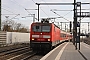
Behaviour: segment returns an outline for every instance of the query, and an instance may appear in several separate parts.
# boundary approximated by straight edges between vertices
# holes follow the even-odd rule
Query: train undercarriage
[[[32,50],[35,51],[50,51],[53,47],[51,42],[30,42],[30,48],[34,49]]]

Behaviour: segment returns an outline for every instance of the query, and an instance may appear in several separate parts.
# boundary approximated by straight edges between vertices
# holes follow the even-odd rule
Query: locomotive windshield
[[[34,32],[50,32],[50,29],[51,27],[47,25],[37,25],[39,26],[34,26],[32,27]]]
[[[42,32],[50,32],[50,26],[42,26]]]

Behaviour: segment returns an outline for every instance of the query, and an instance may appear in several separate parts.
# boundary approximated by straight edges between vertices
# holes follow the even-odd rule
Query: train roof
[[[39,22],[35,22],[31,24],[53,24],[58,28],[60,29],[60,27],[59,27],[55,24],[53,22],[51,23],[43,23]]]

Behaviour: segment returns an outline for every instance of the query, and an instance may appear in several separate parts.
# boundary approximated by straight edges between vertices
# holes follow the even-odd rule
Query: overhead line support
[[[43,5],[73,5],[73,3],[36,3],[38,6],[38,4]]]
[[[39,6],[42,5],[74,5],[74,14],[75,14],[76,9],[75,11],[76,0],[74,0],[74,3],[36,3],[37,6],[38,4],[38,22],[39,20]],[[80,3],[83,4],[90,4],[90,3]],[[74,16],[74,17],[75,17],[76,16]]]
[[[40,4],[39,3],[35,3],[38,5],[38,22],[39,20],[39,8]]]
[[[0,1],[0,32],[1,30],[1,0]]]
[[[76,5],[76,0],[75,3],[36,3],[36,5]],[[84,5],[85,4],[90,4],[90,3],[80,3]]]

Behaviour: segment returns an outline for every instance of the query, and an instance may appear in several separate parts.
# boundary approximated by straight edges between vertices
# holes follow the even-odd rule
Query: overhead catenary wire
[[[0,14],[3,15],[19,15],[15,13],[4,8],[1,8],[4,10],[10,12],[10,13],[8,14]],[[12,13],[13,14],[9,14],[11,13]]]
[[[9,0],[12,2],[25,9],[25,7],[24,7],[20,4],[14,0],[12,1],[13,0]]]
[[[41,8],[40,9],[49,17],[47,13]]]
[[[15,15],[14,17],[13,17],[8,20],[16,19],[20,20],[18,18],[14,18],[16,17],[20,15],[21,14],[16,14]],[[10,15],[8,14],[6,14],[4,15]],[[14,14],[10,14],[11,15],[14,15]],[[5,17],[6,17],[7,16],[5,16]],[[9,17],[10,16],[8,16],[8,17]]]
[[[49,5],[47,5],[50,9],[51,9]],[[46,3],[44,0],[41,1],[44,1]]]
[[[58,14],[54,11],[51,10],[53,13],[61,17],[67,21],[69,21],[69,22],[71,21]]]
[[[77,21],[80,21],[86,17],[86,16],[82,18]],[[80,9],[83,10],[89,10],[90,13],[90,8],[88,9]],[[89,1],[89,5],[90,7],[90,3]],[[87,0],[83,0],[85,1]]]
[[[49,6],[47,7],[51,9],[52,8],[48,5],[46,6]],[[44,0],[41,1],[44,1],[46,3]]]
[[[67,14],[71,13],[72,9],[71,11],[67,12],[64,16],[69,15]]]
[[[16,14],[10,11],[6,9],[2,8],[3,9],[11,13],[12,13],[14,14],[0,14],[3,15],[17,15],[12,18],[10,20],[20,15],[21,14]]]
[[[51,9],[49,6],[49,5],[47,5],[49,9],[50,8]],[[44,1],[46,3],[44,0],[41,1]],[[49,17],[49,16],[48,15],[48,17]],[[52,20],[51,21],[52,23]]]
[[[84,17],[78,20],[79,21],[80,21],[86,17],[85,15]]]
[[[24,11],[25,11],[30,14],[32,13],[28,11],[27,12],[26,8],[19,3],[15,0],[9,0],[13,3],[14,3],[24,9]],[[11,18],[12,19],[15,17]],[[20,13],[20,15],[21,15],[21,14]]]
[[[20,16],[20,14],[16,13],[6,9],[7,8],[8,8],[11,9],[11,8],[4,4],[3,4],[2,9],[7,11],[11,13],[7,13],[3,14],[3,13],[0,15],[12,15],[10,16],[15,15],[14,17],[10,18],[10,20],[18,16]],[[6,8],[3,8],[5,5]],[[14,10],[14,9],[13,8],[13,10]]]
[[[17,14],[0,14],[3,15],[19,15]]]
[[[50,8],[51,11],[51,7],[48,5],[47,4],[48,8]],[[44,1],[46,3],[44,0],[41,1]],[[51,20],[51,22],[52,22],[52,21]]]
[[[75,11],[73,10],[62,10],[52,9],[55,11]],[[90,9],[80,9],[83,10],[90,10]],[[77,10],[79,10],[78,8]]]
[[[15,14],[15,13],[6,9],[2,8],[2,9],[14,14]]]
[[[11,20],[16,17],[21,15],[19,14],[14,13],[16,12],[12,12],[6,9],[2,8],[3,9],[9,12],[10,12],[10,13],[8,14],[0,14],[3,15],[16,15],[8,20]],[[6,6],[6,7],[12,9],[10,7]],[[10,1],[14,3],[16,2]],[[5,6],[5,5],[4,4],[4,6]],[[11,13],[13,13],[11,14],[10,14]]]
[[[30,14],[32,13],[28,11],[27,11],[25,7],[20,4],[15,0],[11,1],[13,0],[9,0],[12,2],[21,7],[27,12]]]
[[[40,9],[49,17],[47,13],[41,8]],[[34,0],[32,0],[35,4],[36,4]]]
[[[30,15],[32,13],[30,12],[25,9]]]
[[[49,18],[48,14],[45,12],[44,11],[42,8],[40,8],[48,17]],[[34,0],[32,0],[35,4],[36,4]],[[48,5],[47,6],[50,8]],[[44,2],[45,2],[46,1],[44,1]],[[42,0],[42,1],[43,1],[43,0]]]
[[[55,11],[74,11],[72,10],[62,10],[52,9]]]
[[[21,14],[17,14],[17,15],[11,18],[10,20],[11,20],[20,15]]]
[[[2,8],[3,9],[13,14],[0,14],[3,15],[17,15],[12,18],[10,20],[18,16],[20,16],[20,14],[17,14],[6,9]]]
[[[35,1],[33,0],[32,1],[35,3]]]
[[[48,5],[46,6],[49,6],[47,7],[51,9],[52,8]],[[44,0],[41,1],[44,1],[46,3]]]
[[[67,13],[64,15],[65,16],[70,13],[70,12],[74,10],[68,10],[66,11],[71,11]],[[63,17],[58,14],[57,15],[59,16],[68,21],[70,20],[67,20],[67,19]],[[51,9],[48,4],[47,6]],[[46,3],[44,0],[41,1],[44,1]]]
[[[7,10],[6,8],[2,8],[2,9],[7,11],[11,13],[7,14],[0,14],[3,15],[17,15],[13,17],[11,18],[10,19],[10,20],[18,16],[20,16],[20,14],[15,14],[17,13]],[[7,8],[12,9],[10,7],[6,6]],[[11,0],[10,1],[14,3],[16,3]],[[6,5],[4,3],[4,6],[3,7]],[[20,6],[22,5],[17,4]],[[24,8],[23,5],[22,7]],[[15,1],[16,0],[14,0],[14,1]]]
[[[74,10],[61,10],[53,9],[54,11],[70,11],[68,12],[63,16],[69,15],[68,14],[72,11]],[[51,9],[51,10],[52,10],[52,9]]]
[[[4,4],[2,4],[2,7],[5,7],[6,10],[7,8],[12,10],[16,12],[13,13],[18,12],[16,10],[18,9],[14,10],[16,9],[12,9],[8,6]]]

